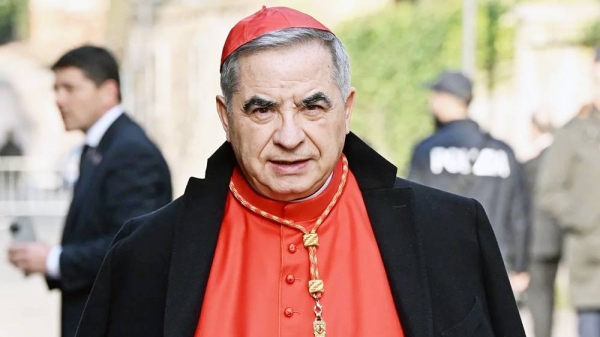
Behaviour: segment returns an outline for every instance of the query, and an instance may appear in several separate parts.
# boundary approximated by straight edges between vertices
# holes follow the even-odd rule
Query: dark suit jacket
[[[399,317],[407,337],[525,336],[497,243],[489,222],[480,203],[396,178],[396,168],[352,134],[347,137],[344,151],[361,190],[380,250]],[[192,337],[197,326],[223,215],[230,177],[236,162],[231,146],[226,142],[209,160],[205,180],[191,178],[183,196],[161,210],[129,222],[118,235],[104,262],[82,318],[77,337],[159,337]],[[233,324],[224,316],[221,324]]]
[[[59,288],[62,293],[62,337],[73,337],[92,286],[113,238],[127,220],[153,211],[172,201],[172,192],[170,174],[166,162],[157,148],[148,138],[140,127],[123,113],[107,130],[96,150],[92,163],[82,173],[75,187],[73,198],[66,221],[61,242],[63,249],[60,259],[60,280],[47,279],[50,289]]]

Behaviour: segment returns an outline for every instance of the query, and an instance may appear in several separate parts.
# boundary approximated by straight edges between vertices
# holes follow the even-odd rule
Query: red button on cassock
[[[291,253],[295,253],[297,250],[297,246],[296,248],[295,244],[290,244],[288,247],[289,252]]]
[[[286,282],[289,284],[293,284],[295,282],[295,278],[294,275],[290,274],[286,276]]]
[[[293,309],[288,307],[284,311],[284,315],[287,317],[292,317],[294,313]]]

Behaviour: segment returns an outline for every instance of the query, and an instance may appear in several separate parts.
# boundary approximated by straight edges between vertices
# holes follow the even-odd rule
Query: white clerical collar
[[[311,195],[304,198],[294,200],[291,202],[300,202],[309,200],[314,198],[321,194],[327,187],[332,179],[333,175],[333,172],[332,172],[329,177],[326,181],[324,185],[317,191]]]
[[[91,147],[97,147],[104,135],[108,129],[115,121],[118,118],[124,113],[122,106],[116,105],[105,113],[105,114],[90,127],[86,133],[85,140],[85,144]]]

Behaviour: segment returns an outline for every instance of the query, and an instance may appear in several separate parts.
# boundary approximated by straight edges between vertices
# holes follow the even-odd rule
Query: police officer
[[[470,79],[459,71],[445,71],[432,83],[427,86],[430,90],[429,108],[436,122],[436,133],[416,146],[411,162],[409,177],[413,181],[453,193],[477,199],[481,202],[488,214],[500,246],[511,280],[514,291],[518,293],[524,291],[530,279],[526,272],[528,257],[528,227],[525,186],[521,165],[517,161],[513,152],[508,145],[481,131],[477,123],[468,118],[468,107],[473,97],[472,93],[473,85]]]

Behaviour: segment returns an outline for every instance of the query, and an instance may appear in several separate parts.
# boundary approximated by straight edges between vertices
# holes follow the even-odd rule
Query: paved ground
[[[26,278],[8,264],[5,250],[10,241],[6,220],[0,216],[0,337],[59,337],[59,293],[55,291],[49,292],[42,277],[37,276]],[[43,240],[51,244],[55,243],[59,240],[62,220],[57,218],[35,219],[37,235]],[[576,337],[576,318],[570,310],[561,310],[556,313],[556,325],[554,337]],[[532,336],[529,312],[525,311],[522,313],[525,324],[528,329],[528,336]]]
[[[553,333],[553,337],[577,337],[576,320],[576,316],[571,310],[567,310],[563,309],[555,312],[555,325]],[[528,311],[525,310],[521,312],[523,320],[526,330],[527,336],[534,337],[531,321],[531,317]]]
[[[60,302],[59,293],[55,291],[51,292],[47,290],[44,279],[40,276],[25,277],[7,262],[6,248],[10,241],[6,219],[0,217],[0,337],[59,337],[59,308]],[[56,218],[37,219],[35,223],[38,237],[51,244],[59,242],[61,220]]]

